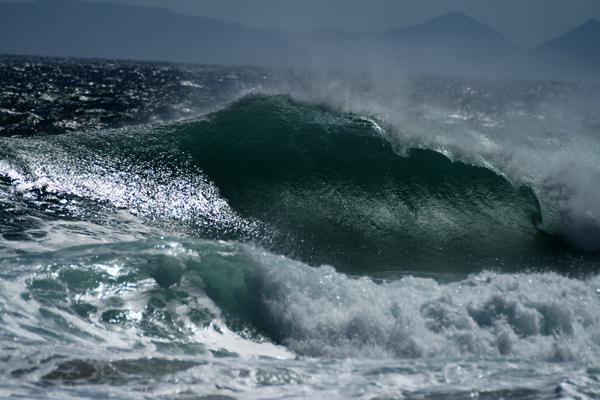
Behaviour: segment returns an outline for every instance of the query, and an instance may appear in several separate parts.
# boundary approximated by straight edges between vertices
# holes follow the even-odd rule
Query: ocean
[[[0,397],[35,399],[468,399],[600,399],[600,85],[583,83],[405,75],[387,71],[355,74],[302,70],[0,56]]]

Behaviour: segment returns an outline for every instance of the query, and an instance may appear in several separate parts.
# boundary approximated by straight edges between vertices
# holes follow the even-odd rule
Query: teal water
[[[554,83],[462,81],[440,78],[415,78],[388,92],[359,91],[359,96],[323,93],[301,81],[296,88],[281,86],[240,91],[213,111],[186,120],[149,122],[117,128],[90,129],[53,135],[31,134],[36,125],[29,120],[25,134],[0,139],[0,397],[52,399],[83,398],[214,399],[278,398],[453,399],[599,398],[600,394],[600,300],[599,259],[598,110],[581,102],[594,94]],[[185,79],[186,89],[200,85]]]

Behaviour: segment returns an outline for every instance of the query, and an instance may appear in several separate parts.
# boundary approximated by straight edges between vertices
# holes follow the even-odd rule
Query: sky
[[[592,18],[600,18],[600,0],[103,0],[118,3],[164,7],[185,14],[210,17],[232,22],[238,22],[250,27],[259,28],[297,30],[330,29],[357,31],[383,30],[415,24],[450,11],[461,11],[490,26],[507,37],[522,45],[529,46],[538,44],[561,35],[576,26]]]

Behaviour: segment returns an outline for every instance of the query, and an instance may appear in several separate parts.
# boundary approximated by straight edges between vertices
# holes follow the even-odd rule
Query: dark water
[[[600,184],[600,89],[588,86],[553,82],[493,81],[426,77],[346,77],[295,71],[6,57],[0,62],[0,233],[0,396],[32,398],[379,398],[595,398],[600,396]]]
[[[220,107],[223,101],[259,85],[272,84],[275,77],[265,75],[267,71],[249,68],[234,68],[203,66],[176,66],[165,64],[138,63],[121,61],[117,62],[100,60],[95,61],[72,59],[46,59],[3,56],[0,60],[0,80],[2,84],[0,95],[0,136],[55,134],[73,131],[120,127],[149,122],[190,118]]]

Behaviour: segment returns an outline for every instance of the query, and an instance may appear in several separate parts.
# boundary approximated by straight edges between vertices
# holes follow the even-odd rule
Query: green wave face
[[[148,237],[143,233],[158,229],[160,235],[251,242],[277,253],[314,265],[329,264],[349,274],[423,273],[460,274],[492,269],[514,271],[538,269],[573,270],[572,250],[560,240],[538,229],[542,220],[539,203],[532,190],[517,187],[489,169],[453,161],[432,150],[413,149],[404,153],[394,148],[393,141],[373,120],[315,105],[297,102],[283,96],[248,96],[202,120],[168,125],[40,138],[17,138],[4,141],[0,153],[6,174],[25,190],[25,208],[50,219],[64,215],[114,215],[114,207],[132,212],[143,224],[132,238]],[[128,237],[131,223],[116,216],[101,225],[115,228],[119,232],[98,231],[115,238]],[[23,236],[22,228],[10,225],[10,229]],[[94,227],[89,235],[96,243],[98,235]],[[577,266],[586,270],[587,260]],[[34,201],[42,201],[42,209]]]
[[[399,269],[426,272],[458,271],[513,265],[516,260],[526,260],[554,253],[557,242],[535,228],[541,219],[538,201],[530,189],[513,187],[507,180],[487,169],[454,162],[433,151],[413,149],[404,156],[397,153],[376,124],[355,115],[335,113],[323,107],[296,103],[286,97],[250,96],[202,121],[180,127],[175,133],[182,152],[190,152],[194,161],[216,185],[233,209],[245,217],[263,221],[276,230],[279,234],[264,246],[314,264],[331,264],[348,272],[371,270]]]

